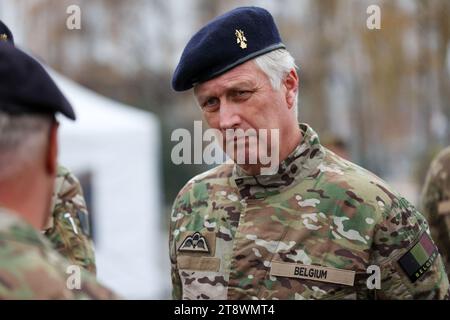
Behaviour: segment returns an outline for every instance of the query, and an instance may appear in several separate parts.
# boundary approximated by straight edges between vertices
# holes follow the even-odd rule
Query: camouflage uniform
[[[49,241],[17,215],[1,207],[0,208],[0,299],[107,299],[118,298],[110,290],[97,283],[93,275],[80,267],[81,289],[70,289],[71,278],[75,274],[73,270],[68,269],[70,263],[60,256],[52,247]]]
[[[450,277],[450,147],[446,147],[435,159],[432,163],[428,172],[424,188],[422,192],[422,209],[426,218],[429,223],[432,236],[435,240],[443,259],[448,274]]]
[[[93,243],[90,237],[88,214],[80,183],[74,175],[66,168],[59,166],[56,179],[54,192],[52,200],[52,212],[44,231],[45,236],[50,240],[57,251],[74,264],[80,265],[89,271],[95,274],[96,270],[94,248]]]
[[[240,167],[233,164],[224,164],[193,178],[179,193],[174,203],[170,231],[170,253],[174,299],[448,299],[448,281],[441,259],[428,235],[427,223],[419,212],[375,175],[339,157],[322,146],[316,133],[306,124],[300,124],[304,140],[281,164],[277,174],[269,176],[246,176]],[[381,271],[379,290],[369,290],[366,284],[369,276],[366,269],[371,265],[378,265]]]

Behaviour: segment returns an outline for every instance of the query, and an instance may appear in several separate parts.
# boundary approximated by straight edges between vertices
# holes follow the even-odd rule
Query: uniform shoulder
[[[64,298],[71,298],[70,292],[65,292],[65,282],[61,275],[61,273],[45,260],[40,249],[31,245],[20,242],[16,242],[11,239],[6,240],[0,239],[1,248],[0,251],[0,261],[3,261],[0,267],[0,277],[2,280],[0,283],[0,299],[41,299]]]
[[[80,183],[76,176],[68,169],[60,165],[58,168],[57,176],[55,180],[55,185],[52,200],[52,208],[54,209],[56,205],[67,200],[69,200],[75,203],[81,208],[85,208],[85,202],[83,196],[83,191]]]
[[[215,167],[209,170],[197,175],[192,178],[183,186],[178,194],[177,199],[185,194],[195,190],[207,188],[206,187],[207,184],[211,185],[213,184],[228,185],[230,179],[232,175],[234,164],[229,163],[225,163]]]
[[[371,207],[376,211],[381,213],[391,206],[401,198],[400,194],[381,178],[375,174],[350,161],[346,160],[327,150],[325,158],[318,168],[321,175],[320,184],[323,184],[323,188],[327,188],[337,193],[341,192],[346,195],[354,206],[366,206]]]
[[[69,189],[77,189],[77,191],[80,187],[80,183],[79,181],[73,173],[68,169],[67,168],[60,165],[58,167],[55,186],[55,190],[59,191],[60,192]]]
[[[324,190],[324,194],[331,196],[328,200],[339,208],[338,215],[346,216],[362,223],[369,221],[375,233],[373,241],[377,243],[382,240],[389,239],[404,243],[410,243],[416,240],[421,233],[426,229],[426,221],[413,205],[398,192],[382,179],[373,173],[330,152],[325,158],[319,169],[321,173],[319,180],[318,187]],[[383,243],[379,248],[384,248],[389,244]]]
[[[61,165],[58,165],[57,172],[57,178],[64,177],[67,175],[69,175],[71,173],[69,169]]]
[[[373,173],[357,165],[330,153],[325,158],[323,166],[329,168],[323,172],[323,186],[338,196],[332,197],[337,200],[342,215],[354,218],[358,221],[369,221],[373,227],[372,242],[373,254],[381,259],[392,260],[418,239],[421,234],[427,229],[426,221],[413,205],[385,181]]]
[[[46,261],[46,253],[48,249],[45,243],[46,240],[35,230],[19,218],[8,212],[3,209],[0,213],[0,262],[0,280],[0,298],[13,299],[27,299],[60,297],[65,298],[65,295],[61,296],[63,291],[59,289],[55,291],[55,288],[65,288],[59,271]]]
[[[39,247],[29,244],[21,242],[16,242],[11,239],[7,240],[0,239],[1,248],[0,251],[0,261],[5,262],[0,265],[0,299],[115,299],[118,297],[107,288],[99,284],[94,277],[79,266],[72,265],[49,247]],[[78,280],[79,286],[75,287]]]

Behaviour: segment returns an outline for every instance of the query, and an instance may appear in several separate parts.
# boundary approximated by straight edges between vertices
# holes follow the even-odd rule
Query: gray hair
[[[49,132],[52,121],[51,117],[38,115],[11,115],[0,111],[0,181],[13,176],[34,162],[43,154],[48,142]]]
[[[284,49],[278,49],[265,54],[258,57],[254,59],[256,64],[268,77],[271,82],[273,89],[280,90],[282,82],[288,73],[293,69],[298,69],[294,59],[288,51]],[[294,100],[294,110],[296,118],[298,117],[298,90]]]

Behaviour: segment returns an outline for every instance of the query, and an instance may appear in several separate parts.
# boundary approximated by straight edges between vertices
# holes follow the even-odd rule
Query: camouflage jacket
[[[44,234],[51,242],[56,250],[63,256],[73,263],[81,266],[95,274],[96,270],[94,246],[90,236],[90,230],[88,217],[88,213],[80,184],[76,177],[66,168],[59,166],[51,205],[52,211],[49,220],[44,228]]]
[[[435,240],[444,261],[448,275],[450,276],[450,147],[447,147],[435,158],[430,167],[422,193],[421,201],[423,213],[429,223],[432,236]]]
[[[94,276],[79,266],[75,266],[78,270],[73,269],[69,262],[59,255],[52,247],[51,243],[29,224],[19,218],[18,215],[0,207],[0,299],[112,299],[118,297],[108,289],[97,283]],[[73,281],[79,281],[79,286]],[[74,280],[74,275],[79,280]]]
[[[317,135],[307,124],[300,124],[304,138],[297,148],[281,163],[277,174],[264,176],[246,176],[238,165],[224,164],[193,178],[180,192],[175,200],[171,217],[169,246],[174,299],[448,299],[448,280],[440,257],[428,233],[427,223],[419,212],[375,175],[339,157],[321,146]],[[372,265],[379,267],[379,272],[368,269]],[[373,286],[380,289],[369,289],[368,282]]]

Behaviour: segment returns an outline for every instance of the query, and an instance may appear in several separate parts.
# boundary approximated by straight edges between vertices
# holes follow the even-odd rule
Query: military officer
[[[430,235],[426,220],[411,204],[376,175],[342,158],[323,147],[314,129],[305,123],[297,123],[297,101],[298,77],[294,60],[285,47],[270,12],[258,7],[240,7],[215,18],[198,31],[186,45],[172,79],[172,85],[175,91],[193,90],[203,116],[210,127],[222,133],[221,144],[234,163],[225,163],[191,179],[182,189],[174,201],[170,231],[170,254],[174,299],[447,299],[449,285],[440,256]],[[237,161],[235,147],[228,149],[227,145],[240,137],[223,138],[227,132],[239,130],[271,129],[279,135],[278,146],[269,139],[263,141],[270,150],[278,150],[280,163],[277,171],[269,173],[256,148],[245,138],[245,162]],[[248,161],[256,152],[258,162]]]
[[[55,188],[53,192],[51,208],[51,213],[44,229],[44,235],[50,240],[57,251],[73,263],[83,267],[95,275],[96,271],[94,245],[90,235],[90,227],[88,213],[80,182],[67,168],[59,165],[55,182]]]
[[[94,274],[96,273],[95,254],[93,242],[90,236],[90,228],[87,209],[81,186],[77,178],[65,167],[59,166],[58,168],[52,200],[51,213],[47,222],[44,227],[43,232],[50,240],[59,253],[68,259],[73,263],[81,266]],[[7,41],[14,46],[14,40],[13,35],[9,28],[0,20],[0,41]]]
[[[81,268],[73,265],[54,250],[51,244],[40,232],[48,218],[57,168],[57,134],[58,124],[55,118],[55,113],[59,112],[71,119],[76,119],[73,109],[42,66],[35,60],[6,41],[0,41],[0,299],[108,299],[117,297],[110,290],[97,283],[93,275]]]
[[[427,175],[425,185],[422,192],[421,201],[422,208],[424,215],[428,221],[430,226],[431,234],[442,256],[447,273],[450,276],[450,147],[447,147],[438,154],[432,162]]]

